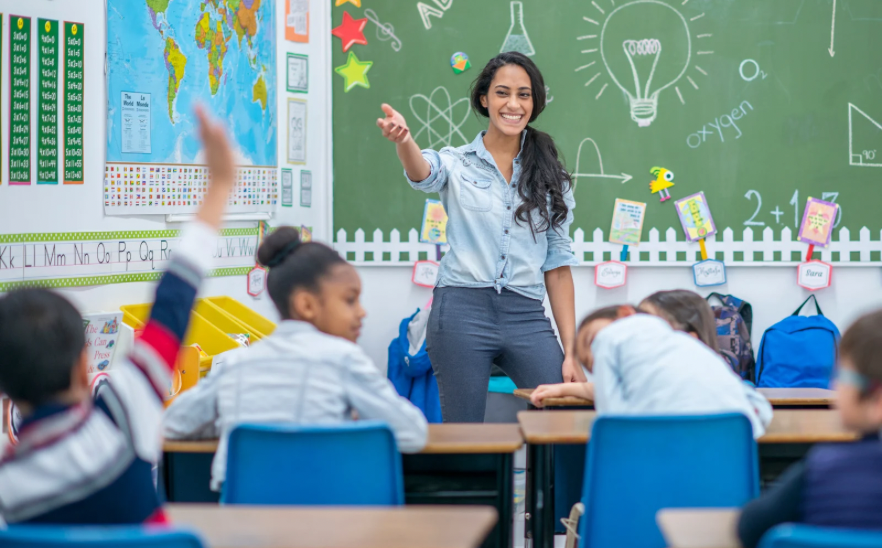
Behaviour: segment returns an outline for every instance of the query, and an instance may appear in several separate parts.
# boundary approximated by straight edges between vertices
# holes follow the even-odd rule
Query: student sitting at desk
[[[882,310],[860,317],[843,335],[840,345],[840,357],[836,380],[837,408],[845,427],[865,435],[863,441],[846,444],[819,445],[813,448],[804,460],[794,465],[783,474],[775,485],[759,498],[746,505],[740,517],[738,533],[744,548],[754,548],[765,532],[776,525],[787,522],[800,522],[812,525],[866,529],[882,529],[882,446],[878,438],[882,426]]]
[[[397,394],[393,387],[356,343],[365,313],[359,301],[361,282],[356,270],[328,246],[315,242],[302,243],[296,228],[280,227],[268,236],[257,252],[259,261],[270,269],[267,281],[268,291],[283,320],[272,335],[249,347],[232,351],[214,364],[211,373],[192,389],[181,394],[167,410],[163,434],[170,439],[221,437],[212,467],[211,489],[219,491],[225,479],[228,437],[231,430],[239,423],[272,423],[329,424],[351,420],[353,409],[361,419],[378,419],[388,423],[402,452],[417,452],[425,446],[428,429],[426,418],[418,408]]]
[[[100,390],[93,405],[87,374],[89,361],[81,316],[74,306],[60,295],[44,289],[15,290],[0,299],[0,391],[9,395],[24,416],[17,446],[9,446],[0,460],[0,522],[39,524],[131,524],[166,521],[153,481],[152,468],[160,453],[159,434],[163,396],[166,392],[200,281],[211,264],[211,253],[234,180],[233,156],[221,126],[211,123],[200,110],[201,132],[212,180],[195,222],[188,226],[158,287],[150,318],[129,357],[115,366],[111,383]]]
[[[533,403],[539,405],[546,397],[575,396],[593,400],[598,414],[705,414],[735,412],[743,413],[752,422],[754,437],[759,438],[765,431],[764,421],[748,397],[746,387],[717,353],[693,336],[674,330],[668,322],[648,314],[640,314],[630,305],[601,308],[582,320],[576,340],[579,361],[594,375],[595,383],[574,383],[538,387],[532,395]]]

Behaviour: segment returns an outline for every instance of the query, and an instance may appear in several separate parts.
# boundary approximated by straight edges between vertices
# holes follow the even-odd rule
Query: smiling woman
[[[546,88],[540,71],[528,57],[516,52],[505,52],[490,60],[472,85],[471,108],[489,120],[488,128],[466,146],[421,151],[414,141],[403,116],[388,105],[381,106],[387,117],[376,122],[385,137],[395,143],[410,186],[428,193],[438,192],[447,212],[449,251],[442,260],[427,332],[427,348],[439,385],[444,422],[482,422],[490,373],[494,362],[522,389],[552,382],[585,380],[573,354],[575,326],[573,281],[569,266],[576,264],[569,233],[575,205],[570,177],[562,164],[552,137],[529,126],[546,107]],[[543,309],[546,288],[564,351]]]

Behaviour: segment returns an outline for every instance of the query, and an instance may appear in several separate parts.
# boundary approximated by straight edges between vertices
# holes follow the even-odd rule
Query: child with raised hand
[[[745,506],[739,520],[738,533],[742,546],[749,548],[756,546],[766,531],[781,523],[796,522],[819,526],[882,530],[882,445],[879,438],[882,427],[882,310],[863,316],[850,326],[841,338],[835,387],[838,412],[845,428],[864,436],[860,442],[851,443],[815,445],[803,460],[789,468],[767,492]]]
[[[741,412],[751,421],[755,438],[764,434],[764,421],[747,395],[747,389],[715,351],[698,338],[699,329],[692,335],[676,330],[667,321],[649,314],[641,314],[629,304],[598,309],[583,320],[578,331],[576,343],[578,360],[594,375],[594,383],[576,383],[539,386],[530,397],[534,405],[541,406],[543,400],[550,397],[575,396],[593,400],[598,414],[659,414],[663,415]]]
[[[269,294],[283,320],[272,335],[247,348],[231,351],[196,387],[181,394],[167,411],[164,423],[164,436],[173,439],[221,437],[212,468],[211,489],[220,490],[225,479],[228,435],[240,423],[334,424],[352,420],[352,410],[362,419],[383,420],[391,427],[401,452],[417,452],[425,446],[427,435],[427,421],[419,409],[397,394],[391,382],[383,375],[356,343],[365,313],[360,303],[361,281],[355,269],[328,246],[315,242],[301,242],[298,231],[290,227],[280,227],[268,236],[258,250],[258,261],[269,268],[267,284]]]
[[[93,403],[88,381],[88,356],[81,315],[71,303],[56,293],[41,289],[14,290],[0,300],[0,391],[9,395],[24,416],[17,446],[8,446],[0,462],[0,523],[79,524],[131,524],[166,521],[152,478],[152,467],[161,453],[159,431],[165,394],[201,279],[211,265],[211,253],[234,179],[233,160],[223,127],[210,120],[202,109],[196,110],[212,180],[195,222],[187,227],[156,292],[155,302],[143,335],[136,340],[131,355],[114,366],[110,383],[101,389]]]

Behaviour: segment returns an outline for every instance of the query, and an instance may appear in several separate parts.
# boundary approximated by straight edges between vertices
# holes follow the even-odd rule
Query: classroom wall
[[[364,287],[363,304],[368,312],[360,342],[372,359],[384,369],[387,362],[387,348],[392,339],[397,336],[399,321],[424,305],[430,296],[431,290],[416,286],[410,282],[411,269],[399,267],[359,267]],[[792,267],[728,268],[729,284],[712,289],[743,298],[752,304],[754,313],[753,336],[754,348],[758,348],[762,334],[769,326],[791,314],[811,292],[796,286],[796,269]],[[597,307],[627,302],[636,303],[657,290],[680,288],[694,290],[705,296],[711,291],[694,287],[690,268],[629,268],[628,285],[611,291],[594,286],[594,268],[577,266],[573,270],[575,285],[577,320]],[[815,293],[824,313],[843,331],[851,321],[867,310],[882,307],[882,294],[879,290],[882,274],[879,268],[835,268],[832,287]],[[547,316],[552,314],[546,300]]]
[[[106,33],[104,0],[27,0],[0,0],[0,11],[3,15],[3,85],[8,85],[8,14],[82,22],[86,30],[85,52],[85,185],[52,185],[10,186],[5,182],[8,163],[8,86],[2,93],[1,115],[3,183],[0,187],[0,234],[63,231],[159,230],[180,228],[182,223],[167,223],[164,215],[104,217],[102,193],[106,139],[106,106],[105,69]],[[280,207],[270,222],[271,226],[287,224],[312,226],[316,239],[329,239],[331,227],[330,207],[331,203],[330,80],[330,3],[317,0],[311,2],[310,24],[311,36],[308,45],[284,41],[285,0],[277,0],[277,50],[278,114],[280,121],[286,118],[288,96],[307,100],[307,164],[303,166],[285,166],[286,134],[282,131],[278,140],[280,167],[291,167],[294,173],[295,205],[289,209]],[[94,287],[60,290],[85,313],[116,310],[122,304],[150,302],[155,283],[127,283]],[[253,299],[247,295],[245,276],[208,279],[203,288],[203,295],[230,295],[272,319],[277,317],[268,297]],[[309,55],[309,94],[288,94],[285,90],[286,52]],[[313,202],[311,208],[299,208],[299,168],[311,170],[313,177]],[[255,227],[257,222],[235,222],[224,225],[231,228]],[[32,89],[36,89],[36,70],[32,70]],[[31,163],[36,164],[35,137]],[[36,136],[36,116],[33,115],[33,135]]]

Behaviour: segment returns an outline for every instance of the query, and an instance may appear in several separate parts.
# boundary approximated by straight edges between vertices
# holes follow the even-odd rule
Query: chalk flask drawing
[[[519,52],[527,56],[535,55],[535,50],[531,42],[526,30],[523,19],[523,4],[519,1],[513,1],[510,3],[511,15],[511,25],[505,38],[500,53],[510,51],[514,51]]]

